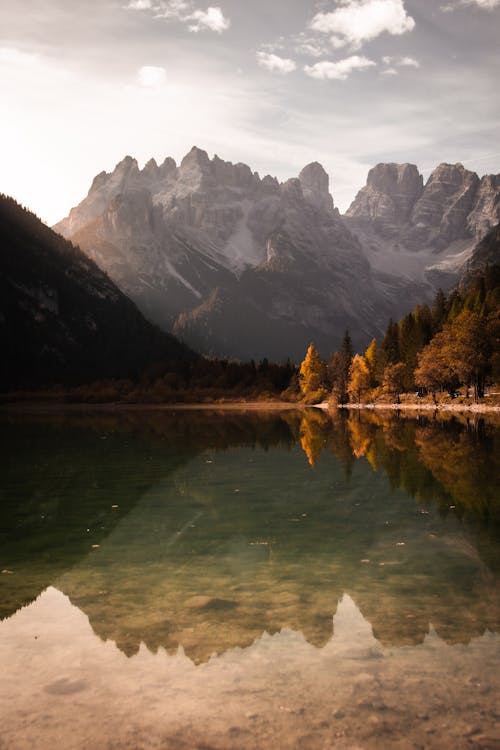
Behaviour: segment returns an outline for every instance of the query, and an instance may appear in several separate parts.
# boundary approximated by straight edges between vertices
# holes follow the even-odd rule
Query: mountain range
[[[432,300],[438,287],[449,288],[458,281],[475,245],[500,221],[500,175],[477,176],[460,165],[440,164],[425,183],[416,166],[409,164],[380,164],[370,170],[366,186],[361,189],[344,216],[337,211],[329,191],[329,176],[318,162],[309,163],[296,178],[280,183],[268,174],[262,178],[245,164],[231,164],[194,146],[178,166],[170,157],[159,166],[152,158],[141,171],[136,160],[128,156],[110,173],[97,174],[86,198],[53,228],[81,247],[137,305],[147,318],[204,354],[246,358],[300,359],[312,339],[325,356],[338,347],[347,327],[357,348],[383,332],[390,317],[397,318],[418,303]]]

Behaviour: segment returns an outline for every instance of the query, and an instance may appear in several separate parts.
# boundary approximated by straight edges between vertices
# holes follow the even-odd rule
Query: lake
[[[192,411],[141,411],[1,415],[0,436],[3,466],[0,478],[0,656],[1,750],[41,749],[221,750],[225,749],[500,748],[500,594],[500,429],[494,422],[476,417],[410,418],[358,412],[326,414],[311,410],[264,413]]]

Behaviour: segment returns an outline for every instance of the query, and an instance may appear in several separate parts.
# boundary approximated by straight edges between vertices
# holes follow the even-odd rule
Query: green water
[[[2,718],[1,748],[138,748],[387,747],[500,748],[497,702],[500,668],[500,501],[497,484],[500,473],[500,430],[486,421],[387,418],[358,414],[329,416],[312,410],[266,414],[175,412],[3,417],[0,428],[3,467],[0,481],[0,647]]]

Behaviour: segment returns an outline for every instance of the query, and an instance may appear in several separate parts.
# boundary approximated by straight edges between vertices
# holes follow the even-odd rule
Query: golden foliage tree
[[[348,392],[351,400],[360,402],[362,397],[370,390],[370,372],[366,360],[362,355],[356,354],[353,358],[350,369],[349,374]]]
[[[316,464],[322,451],[325,446],[327,429],[329,422],[328,417],[320,410],[315,409],[313,410],[307,410],[301,422],[300,429],[300,438],[301,446],[308,459],[309,464],[313,466]]]
[[[304,398],[307,402],[312,403],[320,401],[326,396],[327,392],[325,387],[326,373],[326,368],[313,343],[311,343],[299,370],[299,375],[301,390]]]

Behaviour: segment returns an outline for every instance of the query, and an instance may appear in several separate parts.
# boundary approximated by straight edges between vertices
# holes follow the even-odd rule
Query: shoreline
[[[59,411],[80,412],[86,411],[109,412],[174,411],[278,411],[303,410],[308,407],[304,404],[287,402],[271,401],[204,403],[124,403],[117,402],[99,403],[74,402],[74,403],[33,401],[0,403],[0,412],[33,413],[39,413]]]
[[[465,404],[440,403],[436,404],[430,403],[399,403],[392,403],[372,402],[364,404],[353,404],[331,405],[327,401],[313,406],[325,411],[338,409],[357,410],[386,410],[390,411],[437,412],[465,413],[469,412],[476,413],[500,413],[500,406],[496,405],[490,405],[481,403]]]
[[[500,413],[500,406],[477,403],[472,404],[392,403],[372,402],[368,403],[335,405],[324,402],[316,404],[309,404],[280,401],[244,401],[204,403],[124,403],[117,402],[101,403],[77,402],[73,403],[34,401],[15,401],[0,403],[0,412],[33,413],[50,413],[58,411],[77,412],[111,412],[180,411],[268,411],[302,411],[309,408],[319,409],[323,411],[347,410],[386,411],[471,413]]]

